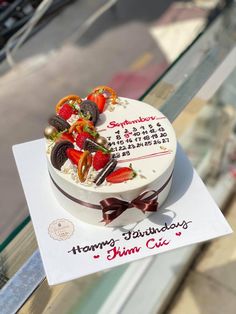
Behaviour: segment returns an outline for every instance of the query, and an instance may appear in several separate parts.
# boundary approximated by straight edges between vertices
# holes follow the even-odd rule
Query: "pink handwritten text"
[[[164,246],[166,246],[171,242],[165,239],[161,238],[159,240],[153,239],[155,238],[151,238],[149,239],[148,239],[146,243],[146,247],[149,249],[153,249],[158,248]]]
[[[116,247],[116,246],[106,252],[109,254],[107,256],[107,260],[112,260],[116,258],[117,257],[121,257],[137,253],[140,251],[141,247],[136,247],[136,246],[132,248],[128,249],[124,247],[121,249],[120,247]]]
[[[137,119],[129,121],[131,120],[125,120],[122,122],[111,121],[107,126],[109,128],[121,127],[124,128],[124,126],[132,124],[141,123],[155,120],[158,118],[155,116],[151,116],[147,117],[140,117]]]

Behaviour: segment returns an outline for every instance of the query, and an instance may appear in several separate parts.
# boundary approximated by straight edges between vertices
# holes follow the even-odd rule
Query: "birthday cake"
[[[102,226],[106,225],[110,227],[121,226],[140,221],[152,213],[156,212],[166,199],[170,189],[176,153],[176,138],[172,125],[162,113],[153,107],[143,102],[118,96],[114,90],[106,86],[98,86],[87,97],[83,99],[75,95],[70,95],[60,100],[56,106],[56,113],[49,120],[49,124],[45,129],[48,169],[53,191],[57,199],[63,208],[79,219],[88,223]]]

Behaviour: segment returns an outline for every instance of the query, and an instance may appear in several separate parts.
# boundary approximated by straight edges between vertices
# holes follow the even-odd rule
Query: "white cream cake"
[[[86,162],[82,166],[82,171],[88,162],[89,166],[86,170],[86,177],[81,180],[78,174],[78,165],[65,155],[68,149],[78,150],[82,155],[86,149],[78,147],[76,138],[82,128],[70,128],[70,134],[74,139],[65,150],[63,144],[64,154],[64,160],[59,159],[60,165],[56,168],[52,157],[54,146],[61,141],[65,142],[66,138],[59,139],[53,135],[54,125],[48,135],[46,131],[47,143],[47,152],[48,168],[55,196],[64,209],[79,219],[90,224],[112,227],[122,226],[142,220],[160,207],[168,196],[171,184],[176,152],[176,137],[172,125],[162,113],[153,107],[143,102],[125,98],[117,98],[114,105],[107,96],[104,111],[99,116],[95,126],[96,136],[92,137],[92,141],[100,143],[97,139],[99,137],[108,141],[104,147],[110,152],[105,156],[110,162],[116,159],[117,164],[110,174],[104,180],[101,184],[96,184],[96,178],[101,177],[106,165],[98,170],[94,170],[95,151],[88,153],[91,159],[85,158]],[[67,121],[71,126],[81,117],[75,110]],[[67,129],[61,133],[67,133]],[[97,157],[100,163],[99,153]],[[79,102],[77,108],[81,107]],[[109,164],[108,160],[104,162]]]

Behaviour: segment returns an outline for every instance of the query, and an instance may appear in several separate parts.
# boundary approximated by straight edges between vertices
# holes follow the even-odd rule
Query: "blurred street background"
[[[1,176],[1,198],[0,239],[4,238],[28,212],[25,202],[11,150],[12,145],[42,137],[44,127],[47,123],[48,116],[54,111],[54,107],[58,100],[68,94],[77,94],[85,97],[92,88],[97,85],[106,84],[116,89],[119,95],[134,98],[140,97],[145,91],[168,67],[194,39],[201,31],[208,22],[208,18],[216,3],[209,0],[209,5],[202,6],[190,1],[150,1],[148,6],[143,6],[143,0],[136,0],[111,2],[111,6],[101,10],[110,1],[100,0],[78,0],[70,3],[65,7],[39,31],[31,37],[24,45],[11,55],[13,61],[10,65],[5,57],[0,64],[0,78],[1,164],[0,168]],[[100,17],[92,21],[91,25],[84,27],[89,19],[98,13],[100,14],[100,9],[102,13]]]
[[[11,29],[16,21],[15,32],[23,17],[27,21],[27,13],[31,16],[41,1],[19,3],[17,14],[4,17],[4,9],[13,4],[0,0],[0,82],[0,122],[1,126],[0,139],[1,146],[0,151],[0,244],[29,214],[11,150],[12,145],[41,138],[49,116],[54,112],[54,107],[58,100],[68,94],[77,94],[84,98],[94,86],[103,84],[113,87],[121,97],[139,98],[153,84],[199,35],[217,14],[221,5],[219,0],[166,1],[120,0],[116,1],[92,0],[57,1],[56,5],[38,25],[23,45],[17,48],[14,39],[6,50],[6,43],[14,33]],[[236,313],[236,283],[231,277],[232,272],[236,271],[235,235],[230,238],[217,240],[205,248],[203,253],[192,267],[188,276],[166,313],[176,314],[189,313],[193,314]],[[222,173],[236,177],[236,123],[236,102],[230,91],[235,88],[236,76],[234,72],[225,86],[212,101],[215,105],[227,100],[226,106],[217,111],[209,106],[198,113],[196,122],[202,126],[198,134],[192,126],[185,135],[181,134],[184,148],[195,166],[205,153],[207,148],[212,147],[211,152],[207,155],[208,169],[205,174],[205,181],[212,186]],[[211,141],[217,130],[209,126],[210,117],[214,114],[219,118],[219,112],[223,118],[224,132],[217,135],[229,144],[225,146]],[[227,215],[233,229],[236,224],[235,213],[236,203],[235,198],[230,204]],[[222,296],[228,301],[223,306],[220,302]],[[199,144],[198,148],[192,144],[195,139]],[[222,267],[227,262],[227,268]]]

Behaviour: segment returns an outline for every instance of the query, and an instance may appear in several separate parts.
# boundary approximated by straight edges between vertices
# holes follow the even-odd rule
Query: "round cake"
[[[56,114],[49,119],[49,125],[45,130],[47,153],[48,168],[54,194],[61,205],[76,218],[91,224],[102,226],[115,227],[137,222],[156,212],[166,199],[170,189],[172,178],[176,152],[176,138],[172,125],[164,115],[153,107],[140,101],[120,97],[118,98],[113,90],[104,87],[95,89],[87,98],[83,99],[74,95],[67,96],[59,102],[56,108]]]

